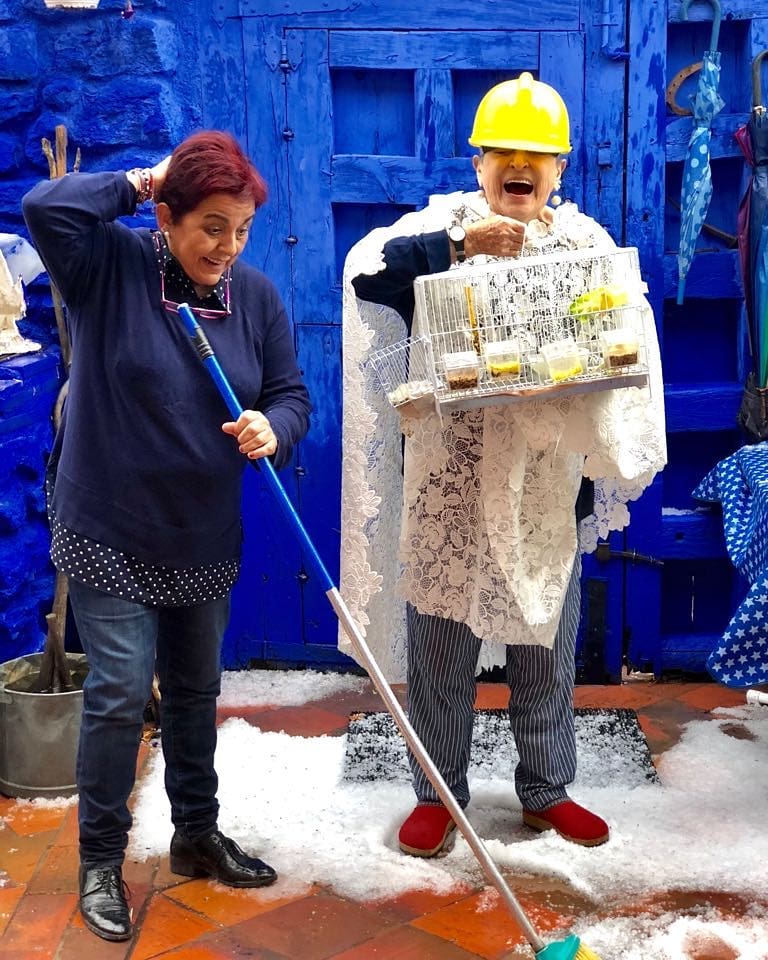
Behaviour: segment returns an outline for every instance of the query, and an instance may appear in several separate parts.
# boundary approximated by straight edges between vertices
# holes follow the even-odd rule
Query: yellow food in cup
[[[582,372],[582,365],[579,363],[568,369],[552,371],[551,375],[554,382],[558,382],[580,375]]]
[[[488,364],[489,371],[493,377],[512,376],[519,375],[520,369],[520,363],[516,360],[508,361],[495,361]]]
[[[576,298],[569,306],[569,314],[574,315],[583,315],[615,308],[626,305],[628,301],[628,295],[626,290],[618,286],[610,286],[606,285],[595,288]]]

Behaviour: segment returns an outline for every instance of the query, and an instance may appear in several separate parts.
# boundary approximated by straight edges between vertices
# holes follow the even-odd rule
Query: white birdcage
[[[434,362],[430,341],[425,336],[403,340],[371,354],[369,361],[377,380],[385,392],[388,400],[395,406],[417,401],[422,402],[424,406],[433,406],[437,387],[434,377]]]
[[[465,265],[416,279],[413,337],[377,352],[369,359],[390,401],[396,406],[418,399],[450,407],[469,407],[596,390],[645,385],[648,375],[643,327],[644,285],[635,248],[620,248],[610,251],[582,250],[504,260],[482,265]]]

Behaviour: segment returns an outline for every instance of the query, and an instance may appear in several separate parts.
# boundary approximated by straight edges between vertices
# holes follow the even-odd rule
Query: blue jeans
[[[89,866],[122,865],[132,819],[127,804],[134,782],[144,711],[150,697],[153,675],[157,671],[161,693],[161,740],[165,763],[165,785],[174,825],[194,839],[216,828],[218,814],[217,779],[213,763],[216,744],[216,702],[220,689],[220,656],[222,637],[229,618],[229,598],[189,607],[152,607],[125,600],[70,580],[70,601],[90,670],[84,685],[84,702],[76,772],[79,797],[80,859]]]

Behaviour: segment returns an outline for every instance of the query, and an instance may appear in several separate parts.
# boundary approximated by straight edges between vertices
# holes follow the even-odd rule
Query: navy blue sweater
[[[135,212],[135,191],[123,172],[72,175],[38,184],[23,199],[23,213],[39,254],[66,302],[73,357],[68,398],[52,456],[56,467],[53,507],[56,517],[68,528],[149,563],[188,568],[238,557],[241,543],[240,504],[242,472],[247,461],[234,438],[221,432],[221,423],[232,419],[176,314],[166,311],[161,304],[159,270],[149,229],[130,229],[115,218]],[[307,433],[310,403],[297,366],[290,325],[276,289],[262,273],[238,261],[232,269],[231,316],[200,321],[243,407],[260,410],[269,420],[279,443],[273,464],[279,469],[289,461],[293,445]]]
[[[383,248],[385,269],[372,275],[362,274],[352,279],[352,285],[357,296],[361,299],[389,306],[399,313],[405,322],[410,336],[412,326],[415,303],[413,283],[418,276],[427,275],[448,270],[451,264],[449,241],[446,229],[423,234],[395,238],[387,242]]]

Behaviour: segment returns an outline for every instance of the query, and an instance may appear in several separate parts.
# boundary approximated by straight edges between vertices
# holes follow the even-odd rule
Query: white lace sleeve
[[[361,274],[374,274],[384,267],[382,248],[389,238],[422,233],[450,216],[451,197],[436,198],[436,207],[402,217],[393,227],[376,229],[353,247],[346,258],[343,281],[343,363],[341,564],[340,589],[352,615],[383,672],[393,683],[405,678],[405,603],[396,591],[401,569],[397,551],[402,513],[402,441],[398,415],[378,387],[365,363],[371,352],[400,341],[405,335],[404,321],[393,309],[357,299],[350,280]],[[339,628],[339,649],[353,656],[348,636]]]
[[[586,401],[578,429],[568,434],[571,442],[579,444],[585,455],[584,475],[595,480],[595,510],[580,526],[580,546],[583,552],[592,552],[596,547],[598,539],[605,539],[611,531],[620,530],[629,524],[630,517],[627,505],[639,497],[665,465],[667,458],[663,382],[656,329],[652,309],[647,303],[642,315],[649,373],[649,386],[641,388],[626,388],[591,395]]]

